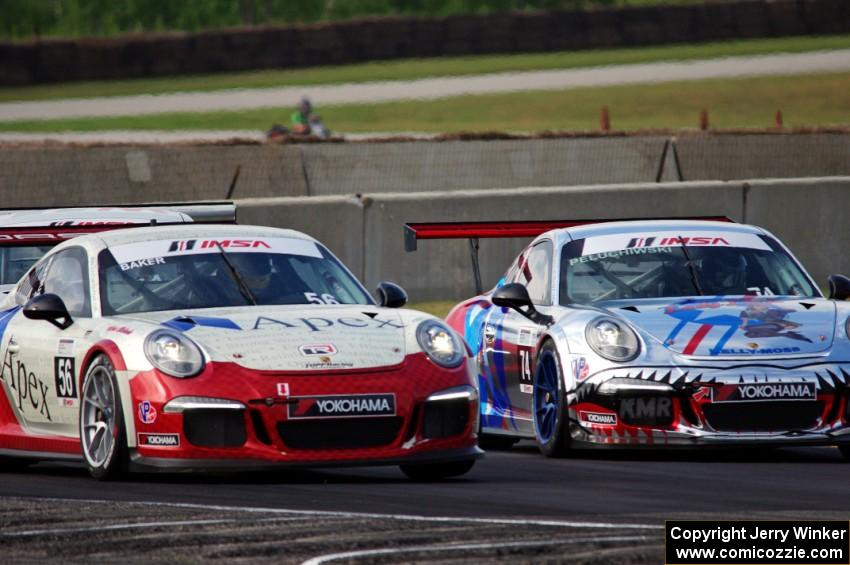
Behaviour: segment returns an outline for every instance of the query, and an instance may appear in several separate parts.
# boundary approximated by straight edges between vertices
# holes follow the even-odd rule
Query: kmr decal
[[[337,418],[391,416],[396,415],[396,405],[395,394],[366,394],[360,395],[301,397],[297,398],[297,403],[289,404],[288,415],[290,419],[323,418]]]
[[[180,441],[179,434],[163,434],[141,433],[137,433],[137,442],[139,446],[150,447],[180,447]]]
[[[145,400],[139,403],[138,408],[138,416],[140,421],[145,424],[153,424],[156,420],[157,414],[156,410],[150,401]]]

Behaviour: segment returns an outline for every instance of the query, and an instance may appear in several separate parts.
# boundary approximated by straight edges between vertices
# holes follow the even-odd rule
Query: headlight
[[[184,378],[194,376],[203,370],[205,364],[203,355],[198,346],[191,340],[175,332],[164,330],[157,330],[149,335],[146,339],[144,349],[146,357],[156,368],[169,375],[175,377]]]
[[[587,342],[596,353],[605,358],[613,361],[624,362],[634,359],[640,351],[640,345],[637,337],[631,329],[622,322],[610,317],[600,317],[593,320],[587,325],[585,333]]]
[[[464,358],[464,347],[454,332],[441,322],[434,320],[424,320],[418,327],[416,331],[416,337],[420,346],[430,359],[442,367],[451,368],[459,366]]]

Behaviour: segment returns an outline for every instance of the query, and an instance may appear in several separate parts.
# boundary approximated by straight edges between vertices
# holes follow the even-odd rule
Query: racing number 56
[[[76,391],[74,361],[73,357],[55,357],[55,376],[57,396],[61,398],[76,398]]]

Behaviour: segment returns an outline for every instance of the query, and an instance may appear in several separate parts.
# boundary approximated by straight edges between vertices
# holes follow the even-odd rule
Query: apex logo
[[[187,251],[193,249],[197,240],[179,240],[171,242],[168,252]]]
[[[729,242],[725,239],[721,237],[710,237],[706,236],[690,237],[668,237],[660,238],[656,237],[640,238],[631,238],[626,248],[645,247],[652,247],[657,243],[658,246],[677,246],[681,245],[696,246],[710,246],[719,245],[728,246]]]

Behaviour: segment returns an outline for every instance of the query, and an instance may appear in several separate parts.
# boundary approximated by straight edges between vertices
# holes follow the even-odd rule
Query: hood
[[[308,306],[272,306],[206,309],[194,311],[155,312],[129,315],[120,318],[139,320],[181,331],[201,345],[215,361],[232,362],[249,369],[276,371],[301,371],[375,368],[400,364],[405,357],[405,330],[402,318],[397,311],[371,306],[326,306],[312,305]]]
[[[815,354],[828,350],[833,342],[836,324],[836,309],[834,303],[820,298],[811,299],[787,297],[729,297],[718,296],[671,300],[665,299],[610,303],[606,304],[608,312],[622,317],[669,349],[680,354],[699,356],[758,356]]]

